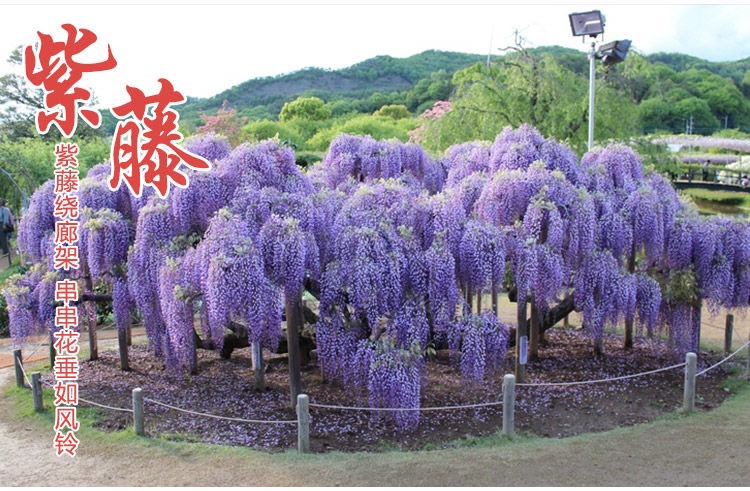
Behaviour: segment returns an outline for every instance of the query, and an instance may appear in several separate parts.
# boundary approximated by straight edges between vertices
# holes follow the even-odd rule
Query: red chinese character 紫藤
[[[41,134],[46,134],[51,124],[56,124],[64,136],[71,137],[76,130],[79,114],[92,128],[98,128],[101,123],[101,115],[96,109],[81,107],[92,98],[90,91],[76,86],[84,73],[103,71],[114,68],[117,64],[108,45],[108,59],[94,63],[79,63],[75,58],[96,41],[97,37],[92,31],[85,29],[80,30],[71,24],[63,24],[62,28],[67,32],[66,41],[55,41],[50,35],[39,32],[39,46],[26,46],[24,53],[24,61],[26,76],[30,83],[38,87],[42,87],[45,93],[44,102],[46,108],[37,112],[36,123],[37,131]]]
[[[55,288],[55,301],[70,302],[78,301],[78,286],[76,282],[68,279],[56,281]]]
[[[55,395],[54,406],[64,405],[78,405],[78,383],[74,382],[69,382],[57,381],[54,389]]]
[[[166,197],[172,184],[183,188],[188,185],[188,176],[178,168],[183,161],[188,167],[197,170],[210,170],[210,165],[208,161],[177,146],[183,137],[177,129],[178,113],[168,107],[173,104],[179,104],[185,101],[185,97],[174,89],[171,83],[165,79],[158,79],[162,86],[158,94],[148,97],[140,89],[126,86],[131,101],[110,111],[121,120],[131,115],[129,120],[118,122],[111,149],[112,171],[108,183],[111,190],[117,190],[124,180],[135,196],[141,196],[143,184],[152,186],[161,197]]]
[[[57,457],[67,454],[74,457],[76,453],[79,443],[73,432],[68,432],[64,434],[58,431],[54,438],[54,445]]]

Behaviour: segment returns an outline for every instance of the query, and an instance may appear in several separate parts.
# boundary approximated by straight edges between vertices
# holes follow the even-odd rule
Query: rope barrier
[[[270,424],[297,424],[297,420],[252,420],[239,418],[227,417],[193,411],[173,406],[148,398],[143,398],[144,402],[148,402],[181,412],[197,416],[207,417],[215,419],[239,422],[247,423]]]
[[[133,409],[113,407],[101,404],[95,402],[79,397],[78,400],[79,402],[83,402],[90,405],[105,409],[129,413],[133,413]]]
[[[381,408],[357,406],[346,406],[323,404],[310,402],[309,407],[327,409],[386,412],[418,412],[439,411],[463,409],[469,409],[502,405],[504,401],[494,401],[492,402],[480,403],[465,405],[441,406],[410,408]],[[536,387],[568,386],[610,382],[635,378],[671,370],[685,366],[685,362],[641,373],[617,377],[591,380],[567,382],[519,383],[515,386]],[[145,397],[144,402],[149,402],[163,407],[196,416],[206,417],[220,420],[258,424],[297,424],[297,420],[255,420],[221,416],[184,409]],[[702,375],[724,363],[735,356],[746,347],[750,345],[749,340],[733,353],[716,363],[696,374],[696,376]],[[87,404],[105,409],[122,412],[133,413],[132,409],[114,407],[105,405],[79,397],[79,401]],[[23,362],[20,367],[27,382],[32,385],[24,369]],[[51,385],[43,381],[44,386],[51,387]]]
[[[19,365],[20,367],[24,378],[31,388],[32,384],[30,380],[27,375],[26,371],[25,371],[23,363],[21,362]]]
[[[566,382],[533,383],[517,383],[516,386],[524,386],[528,387],[543,386],[567,386],[588,384],[608,382],[629,379],[657,373],[670,370],[684,366],[685,362],[682,363],[662,368],[636,374],[629,375],[611,378],[591,380],[582,381]]]
[[[748,341],[733,353],[711,366],[697,373],[695,377],[700,376],[717,367],[724,363],[736,355],[741,351],[747,346],[750,345],[750,341]]]
[[[444,406],[417,408],[380,408],[351,406],[343,406],[309,403],[309,407],[323,408],[328,409],[352,410],[363,411],[397,412],[403,412],[408,411],[412,412],[416,411],[420,412],[425,411],[437,411],[459,409],[466,409],[502,405],[502,401],[496,401],[494,402],[480,403],[468,405]]]

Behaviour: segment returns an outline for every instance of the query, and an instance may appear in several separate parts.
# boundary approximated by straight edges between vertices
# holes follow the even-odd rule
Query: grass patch
[[[693,198],[727,206],[750,206],[750,193],[729,191],[713,190],[697,188],[689,188],[682,191],[684,193]]]

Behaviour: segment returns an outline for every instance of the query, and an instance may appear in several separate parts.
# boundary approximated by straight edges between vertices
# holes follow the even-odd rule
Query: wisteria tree
[[[232,349],[251,345],[288,352],[291,404],[304,389],[300,369],[310,358],[301,344],[315,348],[322,376],[329,382],[347,385],[377,407],[413,408],[419,406],[431,353],[443,347],[472,388],[503,368],[508,347],[516,345],[516,376],[525,377],[527,340],[533,360],[544,332],[573,310],[580,312],[594,352],[602,356],[605,327],[625,324],[625,346],[632,349],[635,336],[664,336],[677,353],[698,349],[701,306],[744,308],[750,299],[750,229],[746,223],[723,218],[704,218],[681,200],[667,180],[646,171],[635,153],[621,144],[597,149],[580,159],[568,148],[527,125],[504,129],[493,142],[471,142],[453,146],[440,158],[430,158],[419,145],[342,134],[333,141],[324,160],[304,172],[296,166],[292,150],[273,140],[232,148],[224,138],[204,134],[185,146],[215,163],[211,171],[192,176],[189,188],[174,190],[165,200],[149,194],[138,198],[105,189],[106,164],[93,168],[81,183],[83,268],[78,276],[49,272],[54,228],[51,182],[39,187],[19,226],[19,246],[34,265],[5,291],[14,340],[53,329],[51,283],[63,276],[78,284],[84,300],[112,300],[116,326],[125,335],[132,314],[141,315],[152,351],[173,371],[196,372],[196,349],[214,349],[229,357]],[[498,297],[503,291],[518,304],[516,319],[498,318]],[[417,411],[393,412],[397,424],[405,429],[418,423]]]

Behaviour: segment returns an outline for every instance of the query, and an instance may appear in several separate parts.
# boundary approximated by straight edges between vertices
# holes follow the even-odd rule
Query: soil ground
[[[704,411],[715,403],[704,391],[704,383],[699,382],[698,393],[705,403],[698,414],[677,417],[673,412],[645,424],[613,410],[618,399],[634,400],[633,387],[600,395],[598,404],[605,403],[602,421],[615,418],[616,424],[637,426],[565,438],[516,437],[513,441],[494,436],[470,440],[451,448],[417,452],[345,453],[333,452],[301,457],[292,452],[272,453],[202,444],[168,442],[163,439],[137,438],[127,432],[104,433],[86,428],[79,433],[82,444],[76,459],[56,459],[51,448],[52,431],[49,413],[41,417],[20,414],[7,397],[0,398],[0,450],[4,457],[0,469],[0,481],[5,485],[243,485],[497,485],[661,485],[746,486],[748,464],[747,443],[750,433],[750,391],[746,388],[713,411]],[[534,420],[547,420],[546,428],[558,427],[558,433],[549,433],[553,437],[579,433],[571,421],[552,414],[557,403],[543,403],[540,409],[553,411],[531,421],[517,420],[522,431],[534,432]],[[0,385],[12,383],[12,369],[0,370]],[[619,359],[613,373],[630,372],[626,358]],[[712,346],[720,345],[720,332],[703,337]],[[661,398],[674,408],[679,404],[679,398],[665,393]],[[738,322],[738,339],[747,339],[745,320]],[[377,448],[415,447],[406,441],[399,445],[385,444]],[[645,406],[655,407],[662,413],[671,407],[658,408],[658,399]],[[428,438],[415,446],[435,448]],[[318,439],[317,450],[326,451],[325,440]],[[240,351],[232,363],[242,364]],[[590,378],[588,373],[582,373],[574,379]],[[590,416],[598,414],[592,405]],[[490,414],[486,421],[498,418]]]
[[[224,417],[268,421],[296,421],[295,413],[289,408],[288,381],[285,356],[270,358],[266,392],[256,393],[251,386],[252,375],[247,350],[237,350],[230,360],[221,359],[216,352],[199,351],[198,373],[192,376],[171,374],[144,346],[134,346],[131,355],[132,372],[121,372],[116,351],[102,353],[96,362],[82,362],[79,383],[81,397],[115,407],[130,408],[132,388],[141,387],[146,397],[172,406]],[[639,378],[602,383],[559,387],[518,387],[515,407],[516,429],[533,435],[558,438],[642,423],[678,409],[682,405],[683,371],[678,368]],[[485,408],[421,412],[415,428],[399,428],[397,419],[414,413],[387,413],[317,408],[311,410],[311,448],[312,452],[440,448],[462,438],[493,435],[501,430],[501,406],[496,405]],[[620,337],[609,337],[605,343],[606,357],[593,357],[590,339],[581,330],[557,329],[550,332],[538,360],[527,365],[528,383],[541,383],[607,379],[671,366],[681,362],[664,348],[638,340],[634,350],[622,350]],[[297,429],[295,424],[262,424],[215,420],[166,408],[146,401],[146,430],[148,435],[169,439],[251,447],[279,451],[296,448]],[[482,385],[473,385],[462,379],[456,362],[450,362],[447,352],[439,352],[437,359],[427,364],[426,383],[422,395],[422,407],[454,406],[501,401],[502,372],[498,371]],[[337,383],[324,383],[318,367],[312,366],[303,371],[303,387],[313,403],[348,406],[369,406],[366,394]],[[721,404],[728,395],[721,385],[727,375],[722,366],[700,378],[699,409],[711,409]],[[110,431],[128,428],[132,424],[129,413],[102,410],[96,427]],[[700,357],[699,370],[708,366],[715,356],[704,351]],[[42,378],[52,386],[52,373]],[[513,359],[510,355],[505,366],[513,367]]]

